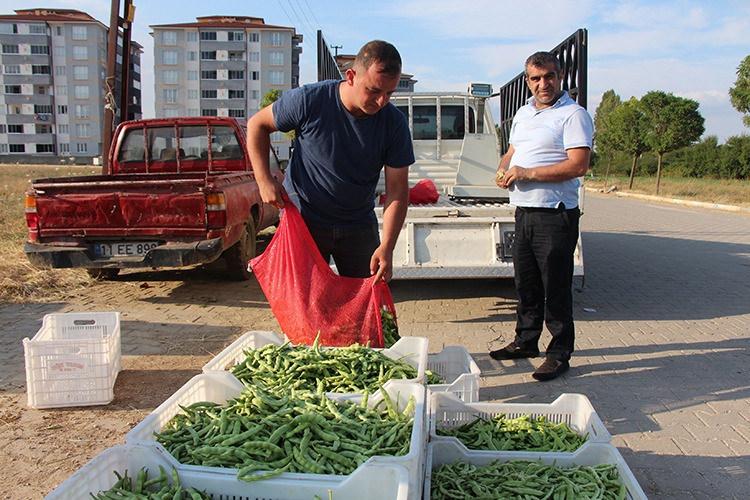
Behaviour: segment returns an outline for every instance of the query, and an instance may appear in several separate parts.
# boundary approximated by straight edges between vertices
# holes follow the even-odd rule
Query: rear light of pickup
[[[211,229],[218,229],[226,227],[226,202],[224,193],[219,192],[215,193],[206,193],[207,228]]]
[[[29,241],[34,242],[38,241],[39,233],[39,219],[36,207],[36,198],[33,194],[27,193],[25,196],[25,216],[27,225],[29,232]]]

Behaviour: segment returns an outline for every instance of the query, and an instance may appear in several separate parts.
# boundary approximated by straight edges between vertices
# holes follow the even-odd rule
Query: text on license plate
[[[144,255],[149,251],[159,245],[157,242],[121,242],[119,243],[99,243],[94,245],[94,252],[97,257],[135,256],[140,256]]]

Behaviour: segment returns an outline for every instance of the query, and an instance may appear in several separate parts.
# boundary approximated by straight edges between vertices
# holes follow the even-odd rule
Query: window
[[[207,158],[208,154],[208,135],[206,127],[196,126],[186,126],[180,128],[180,146],[184,152],[186,160],[202,158]]]
[[[217,40],[217,33],[212,31],[204,31],[200,32],[200,40],[207,41],[213,41]]]
[[[218,116],[218,114],[217,109],[216,109],[205,108],[201,110],[201,115],[204,116]]]
[[[250,42],[259,42],[259,33],[255,32],[250,34],[249,36]]]
[[[284,64],[284,54],[278,51],[274,51],[269,53],[269,61],[270,65],[275,65],[279,66]]]
[[[201,91],[201,98],[208,99],[216,99],[217,97],[217,90],[213,89],[206,89]]]
[[[257,71],[251,71],[250,74],[250,79],[253,80],[259,80],[259,72]]]
[[[34,113],[37,114],[50,114],[54,111],[52,105],[43,105],[35,104],[34,107]]]
[[[187,60],[190,61],[196,61],[197,59],[197,51],[188,51],[187,54]]]
[[[243,51],[229,51],[228,54],[228,60],[233,61],[243,61],[245,52]]]
[[[73,26],[72,31],[71,38],[74,40],[86,40],[88,36],[87,31],[87,26]]]
[[[75,114],[76,118],[88,118],[90,115],[90,106],[88,105],[75,105]]]
[[[6,124],[0,124],[0,134],[6,134],[7,132],[7,128]]]
[[[35,127],[35,133],[38,134],[51,134],[52,132],[52,127],[51,125],[43,124],[36,124]]]
[[[282,37],[280,32],[272,32],[271,35],[271,45],[275,47],[283,46],[282,45]]]
[[[228,92],[228,98],[231,99],[244,99],[245,95],[245,91],[243,90],[234,90],[230,89]]]
[[[249,54],[249,61],[252,62],[259,62],[260,58],[260,53],[256,51],[251,51]]]
[[[32,74],[50,74],[50,69],[49,65],[32,65]]]
[[[38,85],[40,86],[35,86],[35,94],[42,95],[46,95],[47,93],[47,87],[43,85]]]
[[[86,123],[80,123],[75,125],[76,135],[80,137],[90,137],[91,135],[91,128],[90,124]]]
[[[30,24],[29,27],[29,33],[32,34],[45,34],[47,33],[46,26],[43,24]]]
[[[216,51],[201,51],[201,59],[204,60],[216,60]]]
[[[8,94],[20,94],[22,93],[22,89],[21,85],[5,85],[5,93]]]
[[[413,128],[413,140],[432,140],[437,139],[436,110],[436,106],[419,105],[412,107],[413,113],[413,118],[412,122]]]
[[[23,126],[22,124],[9,124],[8,127],[8,133],[11,134],[20,134],[24,133]]]
[[[78,143],[77,142],[76,147],[78,153],[83,153],[87,152],[88,148],[86,143]]]
[[[89,86],[87,85],[78,85],[74,86],[74,95],[76,99],[88,99],[89,97]]]
[[[2,53],[9,54],[18,54],[19,52],[19,48],[17,44],[2,44]]]
[[[231,80],[239,80],[244,79],[244,70],[229,70],[228,73],[228,79]]]
[[[178,84],[178,72],[175,70],[163,70],[162,73],[162,79],[163,83],[168,84]]]
[[[86,46],[73,46],[73,56],[72,56],[74,60],[84,60],[88,59],[88,47]]]
[[[22,114],[22,106],[19,104],[8,104],[8,114]]]
[[[167,65],[176,65],[177,63],[178,55],[177,51],[168,50],[167,52],[166,50],[162,52],[162,64]]]
[[[196,31],[188,31],[187,34],[187,41],[190,42],[196,42],[198,39],[198,32]]]
[[[54,145],[52,144],[37,144],[36,147],[36,152],[39,153],[54,153]]]
[[[177,154],[176,147],[177,147],[174,127],[156,127],[147,129],[148,137],[148,143],[150,147],[149,156],[154,161],[176,161]]]
[[[57,105],[57,113],[60,114],[67,114],[68,112],[68,106],[66,105]]]
[[[241,118],[245,117],[245,110],[243,109],[229,109],[229,117]]]
[[[177,108],[164,108],[163,112],[163,116],[167,118],[171,118],[179,116],[179,109]]]
[[[212,152],[213,159],[243,159],[243,152],[233,130],[229,127],[212,127],[212,142],[211,146]]]
[[[12,153],[25,153],[25,145],[23,144],[9,144],[9,152]]]
[[[88,70],[88,66],[73,66],[73,78],[76,80],[88,80],[89,74]]]
[[[55,58],[64,58],[65,56],[65,47],[61,46],[55,46],[53,49],[53,54]]]
[[[67,124],[58,124],[57,127],[57,133],[60,134],[69,134],[69,125]]]
[[[137,129],[130,129],[124,137],[118,153],[118,161],[123,163],[136,162],[145,162],[145,142],[143,130],[139,128]]]
[[[62,36],[62,28],[61,26],[57,26],[56,29],[56,35],[58,36]]]
[[[187,79],[190,81],[197,81],[198,79],[198,71],[196,70],[189,70],[187,74]]]
[[[282,71],[270,71],[269,74],[269,79],[271,84],[276,85],[280,85],[284,84],[284,72]]]
[[[7,74],[20,74],[20,65],[5,65],[4,68],[4,73]]]
[[[49,47],[46,45],[31,45],[31,54],[34,55],[48,55],[49,53]]]
[[[259,91],[257,90],[252,90],[251,93],[251,98],[255,100],[259,99]]]
[[[177,32],[173,31],[166,31],[162,32],[162,44],[165,45],[176,45],[177,43]]]
[[[188,89],[188,99],[198,99],[199,97],[198,90],[196,89]]]
[[[0,153],[7,153],[8,151],[8,144],[4,143],[0,143]]]
[[[58,76],[65,76],[66,74],[66,66],[55,66],[55,75]]]
[[[70,145],[67,143],[63,143],[59,144],[59,150],[60,154],[68,154],[70,151]]]
[[[228,41],[244,41],[244,32],[240,31],[232,31],[228,32]]]
[[[175,104],[177,103],[178,93],[178,89],[174,88],[176,89],[163,89],[163,99],[165,103],[171,104]]]
[[[59,85],[55,87],[55,93],[59,96],[67,96],[68,94],[68,90],[67,86],[63,85]]]
[[[465,131],[464,114],[464,106],[456,105],[443,105],[441,108],[441,139],[463,139]],[[473,108],[469,107],[469,133],[474,133],[474,112]]]
[[[205,71],[201,71],[201,79],[205,79],[216,80],[217,78],[217,71],[215,70],[203,70]]]

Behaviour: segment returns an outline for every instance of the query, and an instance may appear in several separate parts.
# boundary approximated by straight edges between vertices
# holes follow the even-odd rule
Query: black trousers
[[[536,349],[545,323],[553,338],[547,348],[546,356],[561,360],[568,360],[573,352],[575,335],[572,308],[572,280],[574,264],[574,254],[579,232],[580,209],[567,209],[563,207],[556,209],[517,207],[515,214],[515,237],[513,245],[513,255],[516,289],[518,297],[516,333],[515,343],[523,348]]]
[[[370,261],[374,252],[380,243],[379,233],[377,224],[357,225],[315,226],[306,221],[311,234],[323,258],[327,263],[332,257],[340,276],[360,278],[370,277]]]

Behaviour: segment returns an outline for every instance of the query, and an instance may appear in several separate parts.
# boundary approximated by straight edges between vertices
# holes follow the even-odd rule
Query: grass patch
[[[750,208],[750,180],[729,180],[698,178],[662,177],[660,185],[660,196],[712,203],[742,206]],[[635,177],[632,191],[627,188],[630,179],[625,176],[611,176],[607,179],[606,188],[616,186],[618,191],[652,195],[656,195],[656,177]],[[604,177],[587,177],[585,181],[586,186],[601,189],[605,188]]]
[[[31,265],[23,252],[23,245],[27,238],[27,231],[24,212],[24,194],[30,185],[30,181],[36,178],[99,174],[102,170],[98,167],[28,165],[10,165],[0,164],[0,226],[3,230],[0,234],[0,302],[46,302],[60,299],[92,283],[92,280],[83,269],[40,269]]]

